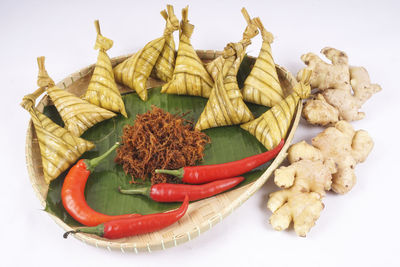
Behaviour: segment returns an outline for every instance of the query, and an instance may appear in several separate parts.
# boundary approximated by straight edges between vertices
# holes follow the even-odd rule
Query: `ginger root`
[[[287,167],[281,167],[275,171],[275,184],[284,189],[270,194],[267,206],[273,213],[270,219],[270,223],[275,230],[283,230],[288,228],[292,220],[294,223],[294,228],[297,235],[304,237],[314,225],[320,214],[324,206],[321,199],[325,196],[325,190],[330,190],[331,186],[332,175],[336,170],[334,162],[331,160],[324,161],[322,154],[319,150],[308,144],[304,140],[302,142],[292,145],[288,152],[289,161],[291,165]]]
[[[345,53],[334,48],[326,47],[320,51],[333,63],[329,65],[313,53],[309,53],[302,56],[301,60],[308,66],[304,69],[310,69],[313,71],[310,82],[312,88],[318,88],[318,93],[314,99],[308,100],[305,105],[303,111],[303,117],[310,123],[324,126],[336,123],[340,120],[352,121],[361,119],[365,117],[365,113],[359,111],[362,105],[375,93],[379,92],[382,88],[377,84],[371,84],[368,73],[365,68],[361,67],[348,66],[348,58]],[[303,69],[298,74],[298,78],[302,76]]]
[[[332,185],[332,190],[339,194],[344,194],[350,191],[356,183],[356,177],[354,171],[355,165],[364,161],[372,149],[374,144],[372,139],[366,131],[362,130],[355,131],[351,125],[351,124],[345,121],[340,121],[333,127],[329,127],[312,139],[312,145],[321,151],[324,158],[329,158],[334,160],[337,166],[337,172],[333,174]]]
[[[331,189],[337,193],[343,194],[351,190],[355,183],[355,179],[354,168],[356,164],[365,160],[373,146],[373,142],[368,133],[362,130],[355,131],[349,123],[345,121],[340,121],[333,127],[329,127],[312,139],[312,145],[302,141],[291,146],[288,151],[288,159],[291,165],[287,167],[282,166],[275,171],[275,184],[282,188],[283,190],[271,193],[268,201],[267,206],[273,213],[270,218],[270,223],[275,230],[282,230],[287,229],[293,220],[296,235],[304,237],[314,225],[320,214],[324,206],[322,200],[325,196],[327,191]]]

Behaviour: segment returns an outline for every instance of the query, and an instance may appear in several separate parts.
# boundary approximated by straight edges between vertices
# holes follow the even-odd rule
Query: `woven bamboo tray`
[[[112,241],[92,235],[79,233],[73,236],[85,243],[98,247],[125,252],[131,251],[136,253],[143,252],[151,252],[157,250],[161,250],[179,245],[196,237],[208,230],[221,221],[230,214],[243,203],[262,186],[287,155],[287,150],[290,145],[299,122],[302,106],[300,101],[284,146],[282,150],[269,167],[256,181],[240,188],[210,198],[195,202],[190,204],[187,212],[183,218],[173,225],[157,232]],[[49,186],[44,182],[40,152],[37,138],[34,130],[32,121],[30,121],[28,128],[26,140],[26,158],[28,171],[33,188],[42,204],[44,208],[46,204],[45,200]],[[56,85],[78,95],[82,95],[86,89],[94,68],[93,64],[69,76]],[[276,68],[280,82],[286,93],[290,93],[296,81],[292,74],[284,68],[277,65]],[[208,62],[220,55],[220,52],[208,50],[197,51],[199,56],[204,62]],[[56,216],[49,214],[59,226],[60,225],[66,232],[73,229]],[[162,85],[161,81],[150,78],[146,87],[150,88]],[[44,97],[38,104],[38,109],[42,112],[44,107],[50,103],[48,97]],[[114,66],[131,55],[125,55],[111,59]],[[118,85],[122,92],[132,91],[125,87]]]

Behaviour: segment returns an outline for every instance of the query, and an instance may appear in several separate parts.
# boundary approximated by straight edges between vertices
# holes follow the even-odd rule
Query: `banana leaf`
[[[133,124],[137,114],[141,114],[150,110],[153,104],[173,114],[189,113],[184,117],[196,123],[208,99],[192,96],[180,96],[160,93],[160,88],[149,89],[149,101],[143,102],[135,92],[123,95],[128,118],[119,115],[96,125],[85,132],[82,137],[87,140],[91,141],[96,145],[94,149],[83,154],[81,158],[93,158],[103,153],[116,142],[120,140],[123,126],[127,124]],[[115,152],[110,156],[91,173],[85,191],[86,199],[89,205],[97,211],[112,215],[131,213],[149,214],[168,210],[178,207],[180,203],[158,203],[140,195],[123,195],[118,192],[118,186],[130,187],[141,186],[150,182],[146,182],[139,184],[129,184],[131,177],[124,173],[121,166],[114,163]],[[198,165],[223,163],[237,160],[266,151],[262,144],[258,142],[256,138],[238,126],[230,126],[208,129],[204,131],[211,139],[211,143],[206,146],[204,159]],[[47,197],[45,211],[55,215],[71,226],[79,225],[65,210],[61,201],[61,188],[67,171],[50,183]],[[268,163],[255,170],[244,175],[246,179],[240,186],[247,184],[257,179],[269,165]],[[43,112],[62,127],[63,123],[54,106],[47,106]],[[256,118],[266,111],[267,107],[251,104],[247,104]],[[246,67],[244,71],[249,72]]]

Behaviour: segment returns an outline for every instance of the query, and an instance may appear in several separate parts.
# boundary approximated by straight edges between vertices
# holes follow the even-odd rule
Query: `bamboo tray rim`
[[[300,100],[283,148],[264,173],[258,179],[251,183],[242,187],[238,188],[232,191],[238,190],[242,191],[239,197],[238,197],[227,206],[222,209],[215,215],[197,225],[188,231],[175,234],[169,239],[154,240],[142,243],[134,242],[129,241],[129,237],[125,242],[118,242],[92,236],[87,234],[79,233],[73,236],[83,242],[98,247],[105,248],[110,251],[113,250],[118,250],[124,253],[130,251],[137,253],[146,251],[151,252],[155,250],[164,250],[171,247],[174,247],[191,240],[206,231],[210,229],[229,215],[240,206],[261,187],[266,182],[273,172],[287,156],[287,151],[291,143],[300,120],[302,107],[302,101]],[[47,189],[45,193],[41,189],[42,184],[37,184],[32,152],[33,130],[33,125],[30,119],[27,132],[25,150],[27,167],[30,181],[35,193],[44,208],[46,204]],[[91,73],[92,70],[96,64],[92,64],[66,77],[57,84],[60,88],[67,89],[69,85]],[[211,60],[221,54],[221,51],[209,50],[195,50],[203,60]],[[296,81],[293,75],[285,68],[276,64],[276,68],[285,74],[285,78],[292,87]],[[74,229],[68,225],[55,215],[48,213],[55,222],[66,231]],[[118,63],[132,54],[115,57],[111,59],[113,63]],[[48,97],[44,96],[37,105],[40,111],[45,105]],[[209,201],[213,198],[209,198],[198,202]],[[190,203],[188,213],[192,205],[197,203]],[[215,197],[223,196],[226,192]]]

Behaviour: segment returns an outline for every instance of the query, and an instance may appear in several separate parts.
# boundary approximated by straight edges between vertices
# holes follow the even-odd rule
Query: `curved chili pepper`
[[[65,178],[62,188],[61,195],[63,206],[72,217],[83,225],[90,226],[94,226],[110,220],[128,218],[135,216],[142,216],[138,214],[129,214],[113,216],[108,215],[97,212],[91,208],[86,202],[84,192],[87,180],[92,170],[120,144],[117,143],[102,155],[96,158],[90,160],[84,159],[79,160],[69,171]]]
[[[94,227],[84,227],[64,233],[64,238],[67,238],[70,233],[86,233],[93,234],[110,239],[115,239],[157,231],[171,225],[180,219],[187,211],[189,203],[189,197],[185,196],[183,203],[178,209],[162,213],[149,214],[138,217],[119,219],[106,222]]]
[[[168,170],[156,169],[155,172],[158,173],[170,174],[182,179],[183,182],[193,184],[199,184],[221,179],[238,176],[247,172],[267,162],[273,158],[279,153],[282,148],[284,144],[283,138],[280,143],[273,149],[269,151],[256,155],[252,156],[239,160],[227,163],[210,165],[184,167],[180,169],[176,170]]]
[[[210,197],[234,187],[244,180],[244,177],[236,177],[215,181],[200,185],[174,184],[162,183],[153,185],[150,187],[144,187],[132,189],[125,189],[119,188],[119,191],[124,194],[141,194],[149,197],[153,200],[159,202],[179,202],[183,200],[187,194],[189,201],[193,201]]]

